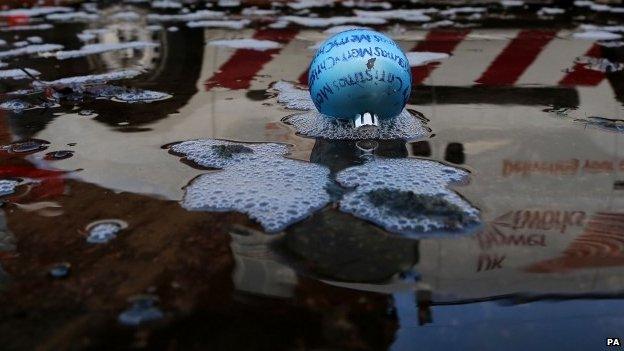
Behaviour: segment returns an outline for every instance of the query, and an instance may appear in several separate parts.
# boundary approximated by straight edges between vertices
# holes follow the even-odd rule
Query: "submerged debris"
[[[259,222],[267,232],[278,232],[295,222],[299,221],[329,203],[331,196],[324,190],[329,180],[329,169],[319,165],[290,159],[282,157],[288,153],[287,145],[271,143],[241,143],[210,139],[181,142],[170,147],[171,152],[180,155],[201,166],[211,168],[218,168],[222,170],[202,175],[193,180],[185,189],[182,206],[190,210],[215,211],[235,211],[245,213]]]
[[[400,216],[408,218],[416,218],[420,216],[439,217],[447,218],[451,221],[461,223],[464,218],[464,212],[456,205],[449,202],[443,198],[437,196],[429,195],[417,194],[412,191],[405,191],[382,188],[369,191],[366,195],[369,201],[375,206],[380,207],[384,207]]]
[[[232,158],[233,154],[246,153],[253,153],[253,149],[243,145],[237,144],[232,144],[230,145],[212,145],[211,147],[216,153],[219,157],[224,158]]]
[[[338,173],[336,179],[342,186],[356,189],[344,196],[340,203],[341,210],[361,218],[369,220],[392,232],[408,235],[419,235],[430,232],[464,229],[479,222],[479,211],[452,190],[448,189],[449,184],[464,182],[469,177],[465,171],[436,162],[418,159],[399,159],[373,158],[362,165],[349,168]]]

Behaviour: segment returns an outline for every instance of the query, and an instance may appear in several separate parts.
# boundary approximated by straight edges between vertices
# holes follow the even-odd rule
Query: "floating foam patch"
[[[450,54],[438,52],[407,52],[406,55],[409,62],[410,66],[414,67],[417,66],[421,66],[431,62],[439,61],[448,58]]]
[[[291,83],[283,81],[278,81],[273,85],[273,89],[278,92],[277,99],[278,103],[283,104],[286,108],[305,111],[306,110],[316,110],[315,106],[311,98],[308,90],[300,89]]]
[[[29,55],[47,53],[63,49],[63,46],[58,44],[38,44],[34,45],[30,45],[22,47],[4,51],[0,51],[0,58],[8,58],[20,56],[25,55]]]
[[[167,0],[160,0],[158,1],[154,1],[150,4],[152,8],[167,9],[178,9],[182,8],[182,4],[180,2]]]
[[[344,31],[356,29],[362,29],[373,30],[369,27],[360,26],[356,25],[338,25],[340,26],[335,26],[327,29],[322,33],[329,34],[336,34]],[[342,4],[344,5],[344,1]]]
[[[299,16],[279,16],[279,22],[288,22],[297,24],[301,26],[310,27],[322,27],[335,26],[349,24],[378,25],[384,24],[387,22],[384,18],[370,17],[359,17],[355,16],[351,17],[341,16],[337,16],[329,18],[318,18]]]
[[[364,140],[369,139],[392,140],[410,140],[422,138],[428,135],[430,131],[420,120],[405,109],[395,118],[386,120],[380,120],[378,128],[354,128],[350,122],[327,117],[314,109],[304,113],[292,115],[284,118],[283,122],[293,126],[299,134],[309,137],[330,139],[337,140]]]
[[[60,85],[91,84],[96,83],[104,83],[108,81],[112,81],[117,80],[134,78],[142,73],[141,71],[132,69],[128,69],[124,70],[120,70],[101,74],[78,76],[63,78],[54,81],[34,82],[35,86],[42,85],[42,83],[45,85],[51,85],[55,86]]]
[[[594,31],[587,31],[579,33],[573,33],[573,37],[577,39],[592,40],[613,40],[622,38],[621,34],[605,31],[596,30]]]
[[[102,43],[84,45],[80,50],[59,51],[55,53],[56,58],[60,60],[79,57],[96,54],[113,51],[132,49],[142,49],[159,46],[158,44],[152,42],[135,41],[131,42],[119,43],[114,44]]]
[[[90,13],[82,12],[84,11],[78,11],[80,12],[58,13],[50,14],[46,16],[47,20],[59,22],[86,22],[95,21],[99,19],[99,15]]]
[[[187,26],[191,28],[224,28],[237,29],[241,29],[245,27],[251,23],[251,21],[246,19],[240,20],[216,20],[196,21],[188,22]]]
[[[87,242],[94,244],[101,244],[106,243],[116,238],[119,232],[127,227],[127,225],[125,222],[117,220],[101,220],[92,223],[88,225],[86,229],[87,233]]]
[[[437,12],[437,10],[433,9],[394,9],[396,10],[379,11],[353,10],[357,17],[371,18],[375,18],[389,20],[400,20],[408,22],[427,22],[431,20],[431,17],[426,14]]]
[[[74,10],[69,7],[60,7],[44,6],[39,7],[35,7],[28,9],[16,9],[10,10],[0,11],[0,16],[4,17],[15,16],[21,16],[32,17],[44,15],[52,13],[61,12],[71,12]]]
[[[411,158],[401,159],[373,158],[362,165],[349,168],[338,173],[336,179],[343,187],[356,188],[344,196],[340,202],[340,210],[373,222],[392,232],[408,235],[417,235],[425,233],[454,230],[462,230],[479,223],[479,211],[460,196],[448,188],[449,185],[465,182],[468,178],[467,172],[432,161]]]
[[[4,196],[9,195],[15,192],[15,188],[19,185],[20,181],[5,179],[1,179],[0,182],[0,196]]]
[[[41,30],[45,30],[52,29],[53,25],[45,23],[44,24],[32,25],[19,25],[7,27],[4,27],[0,28],[0,31],[4,32],[19,31],[28,31]]]
[[[280,48],[282,45],[277,42],[268,40],[246,39],[233,39],[229,40],[215,40],[208,42],[208,45],[226,47],[240,49],[250,49],[259,51],[263,51]]]
[[[157,22],[162,22],[175,21],[186,22],[207,20],[214,19],[223,19],[226,14],[220,11],[203,10],[199,11],[185,14],[174,14],[170,15],[164,14],[149,14],[147,17],[148,21]]]
[[[388,2],[373,1],[355,0],[349,0],[345,1],[342,1],[341,4],[342,6],[351,8],[355,7],[356,8],[379,8],[388,10],[392,8],[392,4]]]
[[[111,100],[116,102],[135,103],[147,103],[151,102],[164,100],[168,99],[172,97],[172,95],[165,93],[156,91],[136,89],[124,89],[121,91],[117,92]]]
[[[290,159],[284,157],[288,152],[288,147],[282,144],[268,143],[241,143],[210,139],[187,141],[170,146],[170,151],[204,167],[217,168],[221,170],[202,175],[193,180],[185,189],[182,206],[190,210],[217,211],[235,211],[244,213],[258,221],[267,232],[278,232],[295,222],[300,221],[330,202],[330,197],[325,189],[329,181],[329,169],[319,165]]]
[[[297,1],[290,2],[286,5],[289,7],[293,9],[298,10],[306,9],[316,7],[322,7],[333,6],[335,2],[335,0],[295,0]]]
[[[317,111],[307,90],[299,89],[292,83],[280,81],[273,85],[273,89],[278,92],[277,101],[287,108],[306,111],[308,112],[285,117],[282,121],[294,127],[299,134],[310,137],[332,139],[362,140],[367,139],[398,140],[410,140],[425,137],[430,133],[430,129],[423,125],[422,120],[413,116],[408,110],[403,110],[400,115],[393,119],[380,121],[378,128],[363,128],[355,129],[349,122],[327,117]]]
[[[30,78],[30,76],[36,76],[40,75],[40,72],[33,69],[27,68],[26,69],[27,73],[20,69],[16,69],[0,70],[0,79],[11,79],[15,80],[24,79]]]
[[[27,102],[21,100],[15,99],[10,99],[12,100],[5,101],[1,103],[0,104],[0,110],[10,111],[18,113],[19,112],[30,109],[34,108],[36,107]]]

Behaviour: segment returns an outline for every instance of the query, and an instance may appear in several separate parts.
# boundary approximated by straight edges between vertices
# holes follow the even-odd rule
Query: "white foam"
[[[244,8],[240,13],[244,16],[270,16],[278,14],[278,11],[269,9],[259,9],[256,7],[252,7],[248,8]]]
[[[151,7],[153,8],[168,9],[177,9],[182,8],[182,4],[180,2],[168,0],[157,0],[159,1],[154,1],[151,3]]]
[[[4,51],[0,51],[0,58],[4,58],[15,57],[25,55],[39,54],[46,53],[63,49],[63,45],[53,44],[36,44]]]
[[[485,13],[488,9],[484,7],[459,7],[455,8],[452,8],[438,12],[442,16],[448,16],[452,18],[459,14]]]
[[[251,20],[243,19],[241,20],[216,20],[198,21],[188,22],[187,26],[191,28],[224,28],[237,29],[241,29],[250,24]]]
[[[0,68],[2,68],[8,66],[8,64],[4,62],[0,62]]]
[[[618,32],[624,32],[624,25],[610,26],[604,26],[589,24],[581,24],[579,28],[584,31],[595,31]]]
[[[396,20],[400,20],[410,22],[427,22],[431,20],[431,17],[426,14],[428,13],[435,12],[429,9],[399,9],[383,11],[375,11],[357,10],[357,9],[353,11],[358,17],[371,18],[392,19]]]
[[[133,11],[123,11],[125,12],[120,12],[113,14],[110,18],[114,20],[125,21],[133,21],[138,20],[142,17],[139,14]]]
[[[7,44],[7,42],[5,40],[1,39],[0,40],[0,46],[8,45]]]
[[[335,140],[364,140],[368,139],[391,140],[410,140],[422,138],[430,134],[430,130],[424,126],[422,122],[405,109],[396,118],[380,120],[378,128],[354,128],[350,122],[336,119],[322,114],[315,109],[307,112],[293,115],[284,118],[283,122],[293,126],[299,134],[309,137],[330,139]]]
[[[90,13],[83,12],[82,10],[78,12],[58,13],[51,14],[46,16],[47,21],[48,20],[62,22],[87,22],[94,21],[99,19],[99,15]]]
[[[131,69],[127,69],[100,74],[79,76],[68,77],[52,81],[41,82],[44,84],[58,86],[56,85],[61,85],[86,84],[99,83],[104,83],[108,81],[127,79],[135,77],[141,74],[142,72],[138,70]],[[35,86],[42,83],[35,82]]]
[[[88,230],[87,242],[94,244],[101,244],[106,243],[116,238],[118,233],[124,228],[115,222],[102,222],[100,223],[92,224]]]
[[[610,32],[604,31],[586,31],[579,33],[573,33],[573,37],[577,39],[592,40],[611,40],[618,39],[622,38],[622,35]]]
[[[158,44],[152,42],[136,41],[131,42],[119,43],[112,44],[108,43],[89,44],[85,45],[80,50],[59,51],[55,53],[56,58],[60,60],[79,57],[96,54],[113,51],[132,49],[143,49],[158,46]]]
[[[503,0],[500,2],[503,7],[518,7],[523,6],[525,5],[524,1],[520,0]]]
[[[211,41],[206,45],[225,47],[240,49],[250,49],[262,51],[279,48],[283,46],[278,42],[266,40],[248,39],[232,39],[230,40],[215,40]]]
[[[317,18],[298,16],[282,16],[278,19],[281,21],[289,22],[308,27],[323,27],[350,24],[379,25],[387,22],[384,18],[370,17],[353,17],[337,16],[329,18]]]
[[[201,10],[196,12],[184,14],[175,14],[171,15],[163,14],[149,14],[147,17],[149,21],[157,22],[178,21],[182,21],[186,22],[193,21],[197,21],[213,19],[222,19],[225,17],[225,13],[221,11]]]
[[[4,196],[9,195],[15,192],[15,188],[19,185],[19,181],[7,179],[1,179],[0,182],[0,196]]]
[[[237,7],[241,5],[241,2],[238,0],[219,0],[218,2],[218,6],[223,7]]]
[[[356,25],[340,25],[338,26],[334,26],[327,29],[323,31],[323,33],[328,34],[336,34],[344,31],[356,29],[362,29],[371,30],[371,28],[369,27],[360,26]]]
[[[342,1],[341,4],[342,6],[352,8],[354,7],[359,8],[380,8],[388,10],[392,8],[392,4],[388,2],[359,0],[348,0],[346,1]]]
[[[164,100],[168,99],[172,97],[172,95],[165,93],[156,91],[135,89],[130,89],[115,93],[114,97],[111,99],[112,101],[128,103],[147,103],[151,102]]]
[[[28,31],[41,30],[45,30],[52,29],[53,25],[46,23],[42,24],[32,25],[19,25],[7,27],[4,27],[0,28],[0,31],[4,32],[17,31]]]
[[[74,10],[69,7],[60,7],[44,6],[39,7],[35,7],[28,9],[17,9],[2,11],[0,11],[0,16],[23,16],[32,17],[44,15],[57,12],[71,12]]]
[[[340,202],[340,210],[373,222],[392,232],[410,235],[415,235],[432,231],[439,231],[449,229],[445,219],[425,215],[410,217],[395,213],[387,207],[373,205],[368,197],[368,192],[384,189],[438,197],[445,200],[449,203],[457,206],[464,212],[465,220],[457,223],[453,229],[462,229],[468,225],[479,223],[479,211],[467,202],[460,196],[448,188],[449,184],[465,182],[468,178],[468,172],[432,161],[411,158],[393,159],[375,157],[362,165],[349,168],[337,173],[336,180],[344,187],[355,188],[355,190],[345,195]]]
[[[440,21],[432,22],[423,24],[422,27],[426,29],[436,28],[447,27],[451,27],[456,25],[456,23],[450,20],[442,20]]]
[[[420,120],[411,115],[407,110],[403,110],[397,117],[389,120],[381,120],[378,128],[364,128],[356,129],[348,122],[325,116],[317,111],[307,90],[297,88],[293,83],[278,81],[272,87],[277,93],[277,102],[287,108],[310,112],[288,116],[283,119],[284,122],[293,126],[299,134],[311,137],[317,137],[329,139],[343,139],[356,140],[371,139],[394,140],[398,139],[409,140],[425,137],[431,132]]]
[[[286,108],[304,111],[309,110],[316,110],[315,106],[311,98],[308,90],[300,89],[291,83],[283,81],[279,81],[274,84],[272,88],[278,93],[277,98],[277,102],[285,106]]]
[[[19,42],[14,42],[13,45],[15,47],[23,47],[29,45],[29,42],[27,41],[17,41]]]
[[[15,80],[24,79],[30,79],[30,76],[20,69],[9,69],[7,70],[0,70],[0,79],[11,79]],[[33,76],[37,76],[41,74],[39,71],[32,69],[28,68],[24,69],[31,75]]]
[[[287,145],[271,143],[241,143],[209,139],[183,142],[172,146],[171,150],[204,167],[220,168],[222,169],[199,176],[186,187],[182,205],[185,209],[208,211],[235,211],[244,213],[259,222],[266,231],[271,232],[281,231],[291,224],[303,219],[330,202],[330,198],[325,188],[329,180],[329,169],[319,165],[290,159],[282,157],[288,153]],[[214,148],[240,145],[253,151],[232,154],[231,157],[225,157]]]
[[[449,54],[445,53],[435,52],[406,52],[406,56],[409,62],[410,66],[414,67],[417,66],[421,66],[431,62],[439,61],[448,58]]]
[[[30,109],[34,108],[34,106],[33,106],[27,102],[15,99],[13,99],[0,103],[0,109],[15,112],[19,112]]]
[[[564,14],[566,9],[558,8],[542,7],[537,11],[537,15],[540,16],[553,15],[557,15]]]
[[[31,36],[26,38],[27,41],[34,44],[41,44],[43,41],[44,40],[40,37],[38,36]]]
[[[335,0],[298,0],[287,3],[287,6],[293,9],[298,10],[306,9],[316,7],[324,7],[333,6],[335,2]]]

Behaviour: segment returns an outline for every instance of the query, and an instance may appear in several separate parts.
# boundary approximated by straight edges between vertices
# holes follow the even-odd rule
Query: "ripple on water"
[[[356,189],[344,196],[340,202],[340,210],[373,222],[392,232],[411,235],[437,231],[460,230],[479,223],[479,211],[447,186],[455,184],[467,181],[469,176],[466,171],[431,161],[411,158],[403,159],[392,159],[376,157],[361,165],[346,169],[338,173],[336,179],[342,186]]]
[[[283,157],[288,151],[287,145],[272,143],[242,143],[211,139],[188,141],[172,145],[169,150],[203,167],[218,168],[222,170],[202,175],[196,178],[186,187],[182,203],[183,207],[192,210],[215,211],[235,211],[244,213],[258,221],[267,232],[275,232],[285,229],[289,224],[302,220],[331,201],[325,189],[329,181],[329,169],[319,165],[290,159]]]

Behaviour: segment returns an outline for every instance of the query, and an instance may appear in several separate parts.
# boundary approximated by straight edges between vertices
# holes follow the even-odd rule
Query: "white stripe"
[[[516,85],[529,85],[556,86],[567,74],[566,70],[571,69],[574,65],[574,59],[579,56],[583,56],[591,47],[594,42],[583,40],[570,40],[558,39],[566,35],[566,31],[560,31],[555,39],[552,40],[540,53],[533,63],[525,71],[518,80]]]
[[[483,74],[509,43],[517,34],[519,30],[474,30],[457,46],[453,52],[451,57],[441,62],[437,69],[435,69],[425,81],[426,85],[454,86],[471,86]]]

